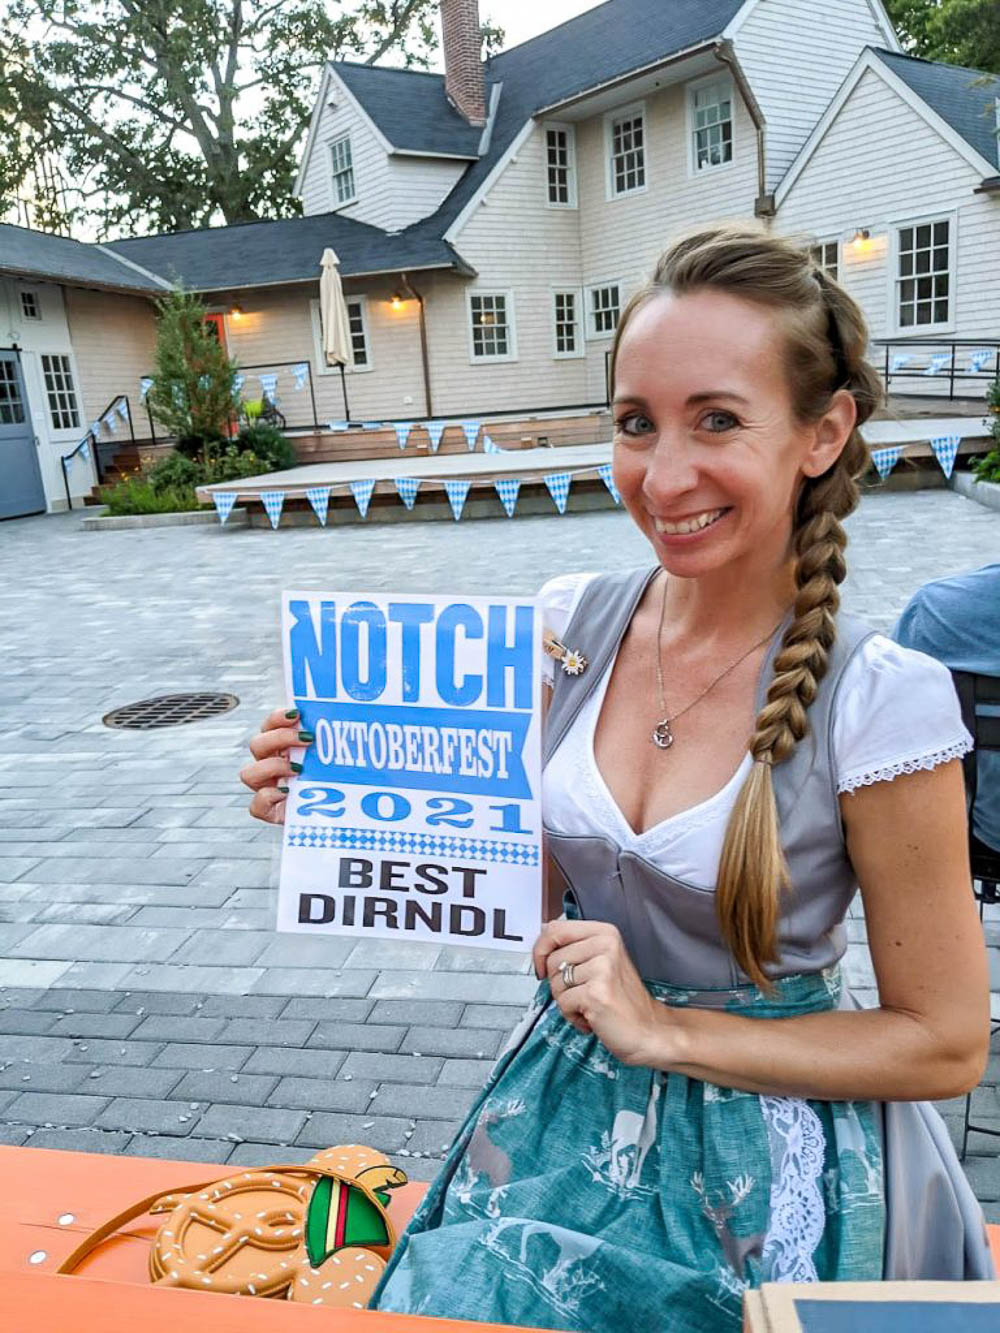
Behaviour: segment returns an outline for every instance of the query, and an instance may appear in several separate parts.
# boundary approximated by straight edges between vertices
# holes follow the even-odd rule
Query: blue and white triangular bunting
[[[277,373],[267,373],[265,374],[259,374],[258,377],[261,387],[262,393],[273,401],[276,393]]]
[[[91,455],[90,446],[88,440],[85,438],[80,447],[80,455],[87,464],[91,461]]]
[[[221,525],[225,525],[235,505],[237,497],[236,492],[212,492],[212,497]]]
[[[331,486],[319,486],[306,489],[306,495],[321,525],[325,526],[327,521],[329,499],[331,491]]]
[[[398,445],[401,450],[405,450],[408,440],[411,431],[414,423],[410,422],[393,423]]]
[[[294,387],[296,391],[302,390],[305,386],[309,371],[308,363],[303,362],[297,364],[291,368],[295,381]]]
[[[496,444],[484,431],[483,436],[483,452],[487,454],[500,454],[498,453],[508,452]]]
[[[990,349],[978,349],[970,352],[969,357],[968,371],[972,374],[978,374],[994,356],[994,352]]]
[[[153,379],[149,377],[142,377],[139,382],[140,388],[140,401],[144,402],[149,391],[152,387],[154,383]]]
[[[913,360],[912,354],[904,353],[899,353],[893,356],[890,369],[892,374],[901,370]]]
[[[546,475],[542,478],[560,514],[565,514],[571,481],[571,476],[569,472]]]
[[[445,480],[443,484],[446,490],[455,521],[460,519],[471,484],[470,480]]]
[[[621,503],[621,497],[615,484],[613,478],[612,464],[608,463],[600,466],[597,470],[599,475],[604,482],[616,505]]]
[[[871,454],[872,461],[880,477],[884,481],[893,469],[902,454],[902,446],[894,446],[881,449],[873,450]]]
[[[117,425],[117,418],[114,410],[109,410],[102,419],[103,424],[107,428],[109,432],[114,433]]]
[[[928,364],[922,372],[923,376],[930,376],[940,374],[949,364],[951,360],[951,353],[946,352],[932,355]]]
[[[431,451],[437,453],[443,432],[448,423],[441,421],[431,421],[423,423],[429,435]]]
[[[286,492],[273,490],[259,492],[259,497],[267,513],[273,530],[278,528]]]
[[[233,392],[238,395],[241,391],[245,383],[245,376],[239,373],[236,373],[233,378]]]
[[[950,478],[953,471],[961,439],[959,435],[952,435],[933,438],[930,442],[932,450],[946,477]]]
[[[461,423],[461,426],[466,438],[468,449],[473,452],[475,449],[481,425],[479,421],[466,420]]]
[[[340,432],[348,430],[348,422],[345,420],[330,420],[327,424],[328,429],[333,432]]]
[[[408,510],[413,509],[417,492],[420,485],[420,478],[405,477],[395,479],[395,484],[399,495]]]
[[[521,482],[519,478],[500,478],[495,480],[494,485],[506,512],[509,518],[514,514]]]
[[[352,481],[349,485],[362,518],[366,518],[372,496],[376,483],[374,479]]]

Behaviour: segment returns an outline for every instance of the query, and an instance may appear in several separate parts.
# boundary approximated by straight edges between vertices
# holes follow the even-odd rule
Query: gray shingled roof
[[[470,272],[452,247],[433,234],[391,236],[380,229],[334,213],[289,219],[264,221],[117,241],[109,244],[117,252],[170,280],[203,292],[319,279],[320,259],[325,246],[336,250],[344,277],[399,269],[454,268],[461,272]]]
[[[477,158],[482,130],[470,125],[446,97],[443,75],[345,62],[331,62],[331,66],[394,148],[405,151]]]
[[[59,281],[80,285],[152,293],[163,292],[163,286],[107,252],[100,246],[78,242],[69,238],[8,224],[0,224],[0,271],[27,277]]]
[[[1000,77],[973,69],[906,56],[876,48],[878,58],[905,82],[916,94],[968,143],[992,164],[998,164],[996,100],[1000,93]]]

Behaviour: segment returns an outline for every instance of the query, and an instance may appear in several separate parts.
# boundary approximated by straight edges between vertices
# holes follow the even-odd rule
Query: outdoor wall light
[[[229,309],[229,316],[234,319],[238,319],[242,316],[243,312],[242,306],[235,302]]]
[[[392,309],[398,311],[402,309],[404,304],[404,297],[398,292],[394,292],[390,299]]]
[[[863,248],[866,242],[870,240],[871,234],[869,228],[857,228],[851,240],[851,244]]]

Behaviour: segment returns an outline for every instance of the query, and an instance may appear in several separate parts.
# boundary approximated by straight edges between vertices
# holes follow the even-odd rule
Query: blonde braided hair
[[[866,358],[868,335],[862,310],[840,286],[813,264],[806,249],[793,241],[753,229],[721,227],[692,234],[673,245],[659,260],[652,281],[635,294],[622,313],[610,359],[612,385],[622,335],[636,307],[665,290],[679,296],[711,287],[779,312],[784,329],[784,353],[794,412],[803,423],[821,419],[837,389],[846,389],[856,401],[857,424],[836,462],[821,476],[803,480],[796,503],[792,537],[797,591],[792,618],[774,660],[773,677],[748,746],[754,762],[727,824],[716,890],[716,908],[722,937],[742,971],[764,992],[775,990],[763,968],[779,960],[777,933],[782,895],[792,889],[781,840],[771,768],[789,758],[808,731],[807,711],[817,694],[835,638],[840,586],[846,574],[846,535],[840,521],[852,512],[860,499],[857,480],[871,461],[859,429],[882,400],[881,382]]]

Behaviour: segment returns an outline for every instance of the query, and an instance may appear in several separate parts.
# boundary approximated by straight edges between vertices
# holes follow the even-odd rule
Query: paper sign
[[[427,941],[527,952],[535,943],[541,924],[540,704],[541,632],[535,599],[344,592],[284,592],[282,620],[286,690],[316,742],[291,754],[304,771],[289,783],[279,893],[279,931]]]

